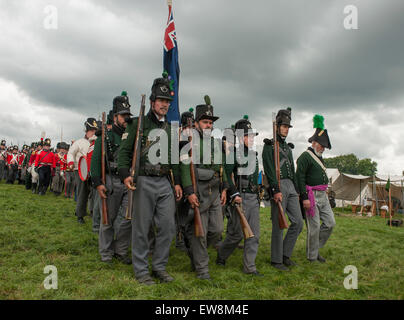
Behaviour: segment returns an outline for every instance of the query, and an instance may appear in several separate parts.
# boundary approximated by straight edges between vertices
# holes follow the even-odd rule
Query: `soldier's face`
[[[213,128],[213,121],[208,119],[204,119],[200,120],[200,121],[196,123],[198,128],[202,130],[208,130]]]
[[[287,125],[281,125],[279,128],[279,132],[282,137],[287,137],[288,135],[289,130],[289,126]]]
[[[315,150],[318,155],[322,155],[325,149],[322,145],[315,141],[313,141],[312,146],[314,150]]]
[[[126,128],[127,127],[127,123],[125,117],[125,115],[118,114],[117,116],[117,120],[116,120],[118,124],[122,127]]]
[[[252,147],[254,144],[254,142],[255,134],[247,134],[249,135],[244,135],[243,139],[244,145],[248,147]]]
[[[88,139],[94,136],[96,131],[97,130],[90,130],[86,132],[86,135],[87,139]]]
[[[168,112],[170,104],[170,101],[165,99],[159,99],[159,98],[152,102],[152,109],[157,115],[161,117],[165,116]]]

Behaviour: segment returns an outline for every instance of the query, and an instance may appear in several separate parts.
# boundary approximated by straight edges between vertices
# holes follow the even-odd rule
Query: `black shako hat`
[[[191,123],[193,123],[195,119],[194,116],[194,110],[195,109],[191,108],[187,111],[182,113],[181,116],[181,126],[183,127],[187,127],[188,125],[188,119],[191,119]]]
[[[154,101],[157,99],[163,99],[171,101],[173,100],[174,92],[172,85],[172,81],[169,80],[168,74],[165,70],[162,75],[162,78],[158,78],[154,80],[151,90],[150,101]]]
[[[276,120],[277,126],[283,125],[287,125],[290,127],[294,127],[290,124],[291,122],[291,108],[286,108],[288,109],[283,109],[279,110],[276,116]]]
[[[308,142],[312,143],[314,141],[318,142],[321,145],[325,148],[331,149],[331,145],[327,130],[327,129],[324,128],[324,117],[320,115],[315,115],[313,118],[313,126],[316,130],[313,136],[308,139]]]
[[[122,91],[121,95],[114,98],[113,101],[113,108],[112,110],[113,114],[124,114],[133,115],[130,113],[130,109],[131,105],[130,105],[128,96],[126,91]]]
[[[208,119],[213,121],[214,122],[220,118],[213,115],[213,106],[211,105],[211,101],[209,96],[207,95],[205,95],[204,100],[205,100],[205,104],[196,106],[196,112],[195,119],[197,122],[203,119]]]
[[[90,131],[91,130],[97,130],[98,128],[97,123],[95,118],[88,118],[84,124],[85,126],[86,132]]]
[[[51,146],[51,141],[48,137],[47,139],[45,139],[43,144],[46,146]]]
[[[244,135],[248,135],[250,133],[254,133],[252,130],[252,127],[250,121],[247,119],[249,119],[248,115],[244,115],[243,119],[240,120],[235,123],[235,130],[244,130]],[[259,133],[255,132],[255,135],[259,135],[257,134]]]

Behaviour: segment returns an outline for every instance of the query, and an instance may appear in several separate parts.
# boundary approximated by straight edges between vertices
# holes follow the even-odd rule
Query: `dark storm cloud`
[[[311,130],[311,118],[314,113],[325,114],[329,129],[340,134],[335,139],[335,150],[355,150],[361,154],[380,156],[381,148],[369,148],[356,140],[346,146],[347,136],[358,132],[368,131],[373,142],[383,145],[383,127],[399,121],[403,100],[404,67],[402,61],[404,46],[403,21],[404,1],[350,0],[270,1],[258,0],[250,2],[229,0],[213,1],[174,0],[174,16],[176,25],[181,68],[180,91],[180,106],[182,111],[201,103],[205,94],[210,94],[217,115],[221,117],[215,125],[224,129],[247,113],[258,131],[271,135],[271,113],[283,106],[291,106],[296,117],[306,117],[300,122],[306,128],[291,135],[302,149],[306,144],[307,136]],[[0,3],[0,23],[2,27],[0,61],[1,78],[16,84],[36,104],[74,111],[85,116],[96,116],[111,106],[113,97],[125,89],[128,93],[137,114],[140,93],[149,94],[152,80],[162,72],[162,48],[163,32],[167,17],[165,1],[100,0],[96,1],[38,1],[4,1]],[[42,26],[44,15],[43,8],[49,4],[57,6],[59,15],[59,29],[55,31],[44,30]],[[359,9],[359,30],[345,30],[343,8],[351,3]],[[370,115],[365,123],[361,117],[361,113]],[[344,129],[344,122],[352,123],[348,130]],[[77,120],[77,128],[81,128],[82,118]],[[398,147],[396,142],[391,142],[391,146]]]

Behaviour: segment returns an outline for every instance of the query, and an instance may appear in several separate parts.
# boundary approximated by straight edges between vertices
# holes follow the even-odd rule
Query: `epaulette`
[[[288,143],[288,145],[291,149],[295,149],[293,148],[295,147],[293,143]]]
[[[273,139],[266,139],[268,138],[264,139],[264,141],[263,142],[267,145],[273,145]]]

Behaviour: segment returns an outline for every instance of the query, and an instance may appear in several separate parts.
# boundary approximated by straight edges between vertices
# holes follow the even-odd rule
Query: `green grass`
[[[283,273],[269,266],[271,229],[268,209],[261,209],[261,235],[257,266],[264,277],[256,278],[242,273],[242,250],[237,249],[228,260],[225,269],[214,264],[216,256],[214,249],[209,249],[211,282],[199,281],[190,270],[189,260],[185,253],[172,246],[167,271],[175,277],[175,282],[148,287],[141,286],[134,279],[132,267],[115,262],[109,267],[99,260],[97,237],[91,230],[91,223],[87,217],[85,225],[78,225],[74,215],[74,202],[49,193],[43,197],[33,195],[22,186],[1,184],[0,186],[0,299],[207,299],[404,299],[404,228],[388,227],[384,219],[377,217],[372,218],[352,216],[342,212],[336,212],[336,228],[325,248],[320,252],[328,259],[326,264],[308,264],[305,255],[306,228],[301,234],[296,245],[293,258],[299,264],[291,272]],[[344,267],[352,264],[358,268],[358,290],[348,290],[344,288]],[[43,272],[46,265],[55,265],[58,270],[58,290],[45,290],[43,283],[46,276]]]

